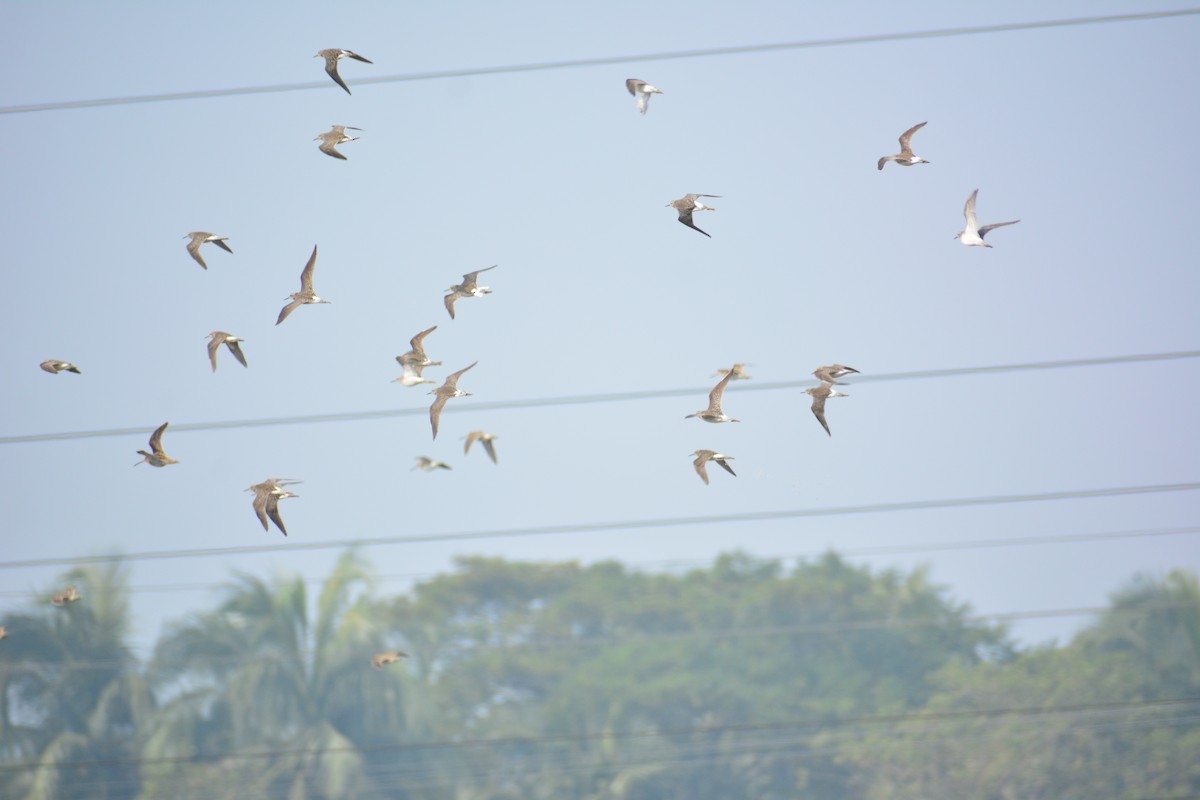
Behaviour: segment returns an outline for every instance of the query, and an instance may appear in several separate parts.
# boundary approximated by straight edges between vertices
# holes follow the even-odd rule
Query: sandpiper
[[[712,461],[718,464],[728,472],[736,477],[736,474],[726,461],[733,460],[732,456],[725,455],[712,450],[702,449],[693,452],[688,456],[697,456],[693,463],[697,473],[706,485],[710,484],[708,479],[706,463]]]
[[[712,237],[693,223],[693,212],[699,210],[717,210],[705,204],[697,198],[706,197],[722,197],[713,195],[694,193],[690,193],[679,199],[669,202],[667,206],[674,208],[678,211],[678,221],[710,238]]]
[[[292,301],[281,309],[276,324],[277,326],[288,317],[295,309],[304,304],[327,304],[331,301],[317,297],[313,289],[313,274],[317,257],[318,247],[314,244],[314,249],[301,275],[301,292],[289,294]]]
[[[55,359],[51,359],[40,363],[40,368],[47,372],[54,374],[64,371],[68,371],[77,374],[81,374],[81,371],[74,365],[69,362]]]
[[[436,396],[430,408],[430,416],[433,438],[436,439],[441,413],[447,401],[452,398],[472,395],[471,393],[463,391],[457,388],[457,381],[463,374],[474,367],[479,362],[474,362],[469,366],[449,375],[445,380],[443,384],[430,392]]]
[[[165,422],[152,433],[149,442],[151,453],[140,449],[136,453],[143,456],[143,460],[135,463],[134,467],[142,463],[148,463],[155,467],[164,467],[168,465],[178,463],[178,461],[166,455],[162,447],[162,436],[170,422]]]
[[[425,367],[424,365],[402,361],[401,364],[404,374],[391,382],[400,382],[403,386],[410,387],[428,383],[432,384],[437,382],[432,380],[423,378],[422,374]]]
[[[288,534],[278,509],[279,500],[300,496],[282,487],[302,482],[297,480],[281,478],[269,478],[262,482],[251,486],[245,490],[254,492],[255,496],[252,504],[255,512],[265,531],[269,530],[268,517],[286,537]]]
[[[199,251],[200,246],[207,242],[212,242],[229,253],[233,253],[230,247],[225,243],[229,237],[220,237],[208,232],[197,231],[186,234],[183,238],[190,238],[191,240],[186,246],[187,251],[203,268],[207,270],[207,265]]]
[[[372,657],[371,662],[372,666],[378,670],[382,670],[386,666],[408,657],[408,654],[402,651],[390,651],[376,654]]]
[[[464,454],[468,453],[471,447],[476,440],[481,441],[483,446],[493,463],[498,463],[494,445],[494,440],[498,437],[494,434],[482,431],[471,431],[466,437],[464,449]]]
[[[836,379],[851,373],[858,373],[859,371],[844,365],[836,364],[818,367],[812,374],[819,380],[824,383],[828,383],[838,385],[845,385],[838,382]]]
[[[244,340],[226,332],[220,331],[213,331],[208,334],[210,340],[207,346],[208,353],[213,373],[217,368],[217,353],[221,344],[225,344],[233,355],[245,367],[249,367],[240,345]]]
[[[825,418],[825,402],[828,397],[845,397],[849,395],[837,391],[830,382],[823,382],[819,387],[805,389],[805,393],[810,395],[813,399],[811,410],[827,433],[831,437],[831,432]]]
[[[649,100],[653,94],[663,94],[661,90],[639,79],[631,78],[626,80],[625,84],[630,94],[636,97],[639,111],[643,114],[647,113]]]
[[[712,423],[739,422],[739,420],[728,417],[721,409],[722,396],[726,387],[732,378],[733,372],[731,368],[709,394],[709,404],[707,408],[688,415],[684,419],[698,417],[704,421]]]
[[[70,585],[63,592],[52,594],[51,601],[52,605],[58,607],[62,607],[68,604],[81,600],[82,596],[77,591],[75,585]]]
[[[453,285],[446,290],[451,293],[444,297],[444,304],[451,318],[455,318],[454,304],[458,298],[483,295],[493,292],[489,287],[477,285],[477,276],[481,273],[495,268],[499,265],[493,265],[487,268],[464,274],[462,283]]]
[[[323,57],[325,61],[325,70],[331,78],[349,94],[351,93],[348,87],[338,73],[338,61],[343,58],[348,57],[371,65],[373,62],[349,50],[338,48],[327,48],[319,51],[314,57]]]
[[[452,467],[445,463],[426,456],[419,456],[415,458],[417,462],[412,469],[420,469],[426,472],[431,472],[438,469],[452,470]]]
[[[435,325],[414,335],[410,341],[410,351],[396,357],[396,361],[402,365],[411,364],[422,367],[442,365],[440,361],[436,362],[429,360],[423,347],[424,339],[439,326]]]
[[[900,137],[901,153],[882,157],[878,161],[878,170],[882,170],[887,162],[895,162],[904,166],[911,166],[917,164],[930,162],[914,154],[911,145],[912,136],[927,123],[922,122],[905,131]]]
[[[983,240],[987,233],[996,228],[1009,225],[1016,224],[1019,220],[991,224],[979,227],[977,222],[976,209],[976,201],[978,188],[969,195],[964,207],[964,215],[966,223],[965,229],[954,236],[963,244],[970,246],[981,246],[989,248],[993,246]]]
[[[319,150],[328,155],[343,160],[349,160],[336,149],[336,145],[357,140],[361,137],[349,136],[344,132],[348,130],[363,130],[352,126],[338,125],[333,125],[330,131],[318,135],[314,140],[320,140]]]
[[[722,368],[712,375],[712,377],[732,373],[732,380],[746,380],[753,378],[745,373],[744,368],[752,365],[744,363],[736,363],[730,368]]]

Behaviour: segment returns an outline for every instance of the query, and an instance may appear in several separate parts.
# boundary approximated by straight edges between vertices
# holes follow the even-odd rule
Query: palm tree
[[[402,669],[377,670],[370,667],[371,656],[387,645],[364,567],[352,552],[341,557],[317,598],[315,620],[310,621],[306,584],[300,577],[269,583],[253,576],[241,575],[216,611],[200,614],[168,631],[157,647],[151,673],[165,701],[144,750],[148,796],[235,796],[283,795],[291,799],[382,795],[370,777],[369,759],[359,748],[388,753],[405,731],[405,674]]]
[[[139,780],[135,761],[143,730],[154,709],[153,697],[128,644],[130,622],[125,568],[116,563],[73,569],[63,580],[78,587],[83,599],[58,608],[50,605],[48,591],[33,610],[6,617],[5,624],[10,634],[0,649],[0,757],[9,768],[0,784],[0,798],[20,797],[32,800],[80,796],[85,790],[91,798],[129,797],[137,792]]]

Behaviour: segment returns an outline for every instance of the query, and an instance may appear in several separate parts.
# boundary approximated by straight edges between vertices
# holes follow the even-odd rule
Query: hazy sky
[[[828,404],[829,438],[798,387],[748,391],[765,383],[804,381],[818,364],[848,363],[864,375],[1198,350],[1195,162],[1200,16],[365,85],[357,78],[1174,9],[1166,2],[638,3],[601,3],[311,3],[124,4],[9,2],[0,7],[0,42],[10,59],[0,111],[29,104],[319,82],[318,89],[1,114],[6,330],[0,350],[4,543],[0,564],[0,616],[52,587],[64,567],[13,568],[11,561],[270,544],[271,552],[131,562],[139,645],[152,642],[163,622],[209,606],[232,570],[324,576],[339,550],[298,551],[306,543],[1192,483],[1200,479],[1200,360],[1188,359],[853,384]],[[1035,502],[383,545],[365,551],[390,593],[468,553],[527,559],[707,560],[734,547],[762,556],[1185,528],[1198,524],[1195,490]],[[981,614],[1094,607],[1135,574],[1200,567],[1196,532],[1161,535],[853,556],[880,568],[928,564],[933,578]],[[475,396],[451,401],[431,442],[427,390],[391,383],[411,335],[433,324],[431,379],[478,361],[459,386]],[[291,535],[261,531],[244,488],[271,475],[305,480],[281,507]],[[724,409],[742,423],[715,426],[683,416],[705,406],[715,370],[740,361],[754,378],[728,391]],[[273,322],[317,243],[316,290],[333,304],[302,307],[278,328]],[[197,423],[401,410],[414,414],[323,423],[175,430]],[[1022,220],[989,235],[993,250],[959,245],[963,202],[978,187],[980,223]],[[454,322],[441,306],[445,287],[488,265],[489,297],[460,300]],[[1089,619],[1076,614],[1014,624],[1022,642],[1066,637]],[[722,196],[696,220],[712,239],[681,226],[666,203],[691,191]],[[874,167],[905,129],[926,120],[913,145],[931,165]],[[246,370],[222,348],[218,372],[209,371],[205,335],[216,328],[245,338]],[[326,79],[317,49],[347,47],[375,63],[341,62],[353,97]],[[320,153],[313,138],[336,123],[364,129],[339,162]],[[164,444],[179,465],[132,467],[152,428],[170,420]],[[228,236],[233,256],[206,244],[207,272],[187,256],[183,234],[198,229]],[[705,487],[686,455],[701,447],[733,455],[736,479],[714,467]],[[554,406],[527,403],[548,398],[679,389],[688,394]],[[642,117],[623,84],[636,76],[664,89]],[[498,467],[462,439],[476,428],[497,434]],[[116,429],[138,433],[28,442],[13,437]],[[82,376],[39,371],[48,357],[76,362]],[[419,454],[450,462],[454,471],[412,472]]]

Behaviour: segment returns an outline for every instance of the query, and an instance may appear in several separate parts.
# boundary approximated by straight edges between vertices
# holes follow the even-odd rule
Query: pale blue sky
[[[146,434],[0,445],[5,514],[4,561],[165,549],[278,544],[272,553],[133,563],[134,586],[222,582],[233,570],[325,575],[337,551],[288,551],[304,542],[1193,482],[1200,450],[1200,363],[1189,360],[854,385],[827,407],[832,439],[820,429],[800,388],[727,393],[726,410],[743,423],[717,426],[682,418],[704,405],[715,369],[742,360],[757,382],[805,380],[817,365],[841,361],[866,374],[1198,350],[1195,167],[1199,17],[362,86],[355,79],[431,71],[1171,9],[1176,3],[602,3],[520,3],[298,3],[117,4],[8,2],[0,10],[0,41],[11,60],[0,106],[325,80],[318,48],[349,47],[375,63],[342,62],[353,97],[338,88],[2,115],[7,327],[0,353],[2,436],[134,427]],[[389,546],[366,551],[381,576],[433,574],[461,553],[532,559],[702,560],[737,547],[765,557],[906,544],[1195,526],[1195,491],[1104,499]],[[934,578],[982,614],[1095,606],[1136,573],[1200,568],[1196,534],[860,558],[882,568],[929,564]],[[181,464],[160,470],[131,466],[155,426],[428,406],[427,390],[391,383],[412,334],[437,323],[426,343],[435,380],[478,359],[431,443],[427,417],[167,433],[165,447]],[[137,592],[138,642],[152,642],[161,622],[213,604],[213,592]],[[282,509],[291,537],[261,530],[243,488],[270,475],[304,479]],[[476,412],[471,403],[693,387],[694,396]],[[50,587],[61,569],[0,567],[0,615]],[[273,322],[317,242],[316,290],[333,304],[301,308],[280,327]],[[977,187],[981,222],[1022,220],[989,236],[993,250],[959,246],[963,201]],[[460,301],[454,322],[441,307],[444,287],[488,264],[492,296]],[[697,221],[711,240],[680,226],[666,203],[690,191],[723,196]],[[930,166],[874,168],[905,128],[927,119],[913,144]],[[311,139],[334,123],[364,128],[342,163],[319,153]],[[216,328],[244,337],[249,370],[222,351],[218,373],[209,372],[205,335]],[[706,488],[685,455],[700,447],[733,454],[737,479],[715,469]],[[187,256],[183,234],[197,229],[228,236],[234,256],[206,245],[207,273]],[[1016,624],[1023,642],[1070,635],[1086,616]],[[498,434],[499,467],[461,445],[472,428]],[[633,75],[664,89],[643,117],[622,84]],[[85,374],[50,376],[37,368],[47,357],[74,361]],[[409,470],[423,453],[452,463],[453,473]]]

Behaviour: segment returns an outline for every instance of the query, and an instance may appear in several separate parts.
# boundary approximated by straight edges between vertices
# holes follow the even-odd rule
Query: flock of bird
[[[279,510],[279,501],[300,496],[286,488],[302,481],[286,478],[269,478],[246,489],[254,494],[252,508],[265,531],[272,522],[286,537],[287,531]],[[849,396],[835,388],[843,384],[838,380],[859,370],[839,364],[818,367],[813,373],[821,385],[804,390],[812,398],[811,411],[828,435],[832,435],[824,412],[828,398]],[[422,376],[425,368],[443,364],[427,357],[423,341],[437,329],[436,324],[412,336],[409,351],[395,358],[404,373],[394,381],[406,387],[437,383]],[[750,379],[742,362],[718,371],[720,380],[709,394],[707,407],[686,416],[711,423],[740,422],[724,413],[721,400],[730,381]],[[315,293],[313,280],[319,247],[315,246],[300,275],[300,291],[289,294],[289,302],[280,310],[275,325],[281,324],[301,305],[331,303]],[[472,394],[458,388],[458,381],[479,362],[475,362],[447,376],[443,383],[429,392],[435,396],[429,411],[432,435],[436,441],[442,412],[448,400]],[[965,226],[955,237],[964,245],[993,247],[983,239],[994,228],[1015,224],[1018,220],[979,226],[976,213],[977,189],[968,196],[963,210]],[[449,316],[454,319],[457,300],[489,294],[493,291],[477,282],[480,274],[498,267],[494,265],[464,274],[461,282],[450,286],[442,301]],[[677,211],[679,222],[711,239],[711,235],[694,224],[694,212],[717,210],[702,200],[721,196],[701,193],[689,193],[666,204]],[[908,167],[931,162],[913,153],[912,136],[928,123],[922,122],[909,128],[899,138],[901,153],[879,157],[877,167],[881,172],[889,162]],[[218,350],[224,344],[242,366],[249,366],[239,337],[224,331],[209,332],[207,350],[212,370],[216,372]],[[326,73],[340,88],[352,94],[337,70],[340,61],[347,58],[369,64],[374,63],[353,51],[339,48],[321,49],[315,57],[323,58]],[[205,270],[209,269],[200,248],[210,243],[231,254],[228,238],[204,231],[186,233],[188,254]],[[345,131],[362,129],[346,125],[336,125],[316,137],[321,153],[346,161],[336,146],[358,139]],[[161,468],[179,462],[165,453],[162,440],[169,423],[164,422],[150,435],[149,450],[138,450],[142,462]],[[734,457],[707,448],[692,452],[694,469],[706,486],[709,481],[707,466],[711,461],[736,477],[729,463]],[[638,78],[629,78],[625,83],[641,114],[648,112],[650,98],[664,91]],[[465,455],[478,440],[493,463],[498,463],[494,433],[473,430],[466,436]],[[54,375],[64,371],[81,374],[80,369],[66,360],[48,359],[39,366]],[[428,472],[453,469],[449,464],[421,455],[413,468]],[[398,650],[375,654],[370,663],[379,670],[407,655]],[[51,604],[61,607],[82,599],[73,586],[52,596]],[[7,632],[0,626],[0,640]]]

